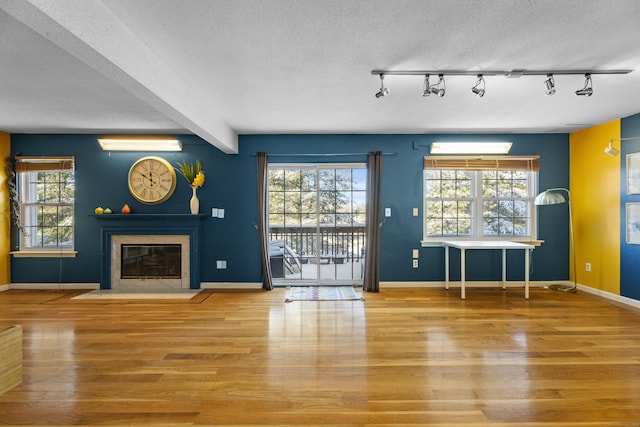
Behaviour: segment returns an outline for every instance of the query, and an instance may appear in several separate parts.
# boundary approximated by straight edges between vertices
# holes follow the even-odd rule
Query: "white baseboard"
[[[100,288],[99,283],[12,283],[8,285],[10,289],[35,290],[86,290],[84,289],[96,290]]]
[[[445,288],[445,281],[408,281],[406,282],[380,282],[380,288]],[[487,288],[494,287],[501,288],[502,286],[501,282],[495,281],[466,281],[465,287],[470,288],[474,287],[481,288]],[[530,288],[540,287],[544,287],[557,282],[539,281],[529,282]],[[524,281],[509,281],[505,283],[507,288],[524,288]],[[450,288],[460,288],[462,284],[458,281],[449,281]]]
[[[226,290],[233,289],[262,289],[262,282],[201,282],[200,287],[202,289],[222,289]]]
[[[622,304],[634,307],[640,309],[640,301],[630,298],[618,295],[605,291],[578,284],[577,286],[578,290],[594,295]]]
[[[0,285],[0,292],[8,291],[9,290],[9,286],[8,284],[6,285]]]

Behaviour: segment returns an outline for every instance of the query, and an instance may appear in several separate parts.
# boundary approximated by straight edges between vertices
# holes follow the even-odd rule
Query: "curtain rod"
[[[278,153],[272,154],[266,153],[268,157],[282,157],[287,156],[310,157],[314,156],[319,157],[326,157],[349,156],[368,155],[370,152],[362,152],[358,153],[287,153],[289,154]],[[381,155],[395,155],[398,153],[390,152],[382,152]],[[252,153],[251,156],[257,156],[258,153]]]

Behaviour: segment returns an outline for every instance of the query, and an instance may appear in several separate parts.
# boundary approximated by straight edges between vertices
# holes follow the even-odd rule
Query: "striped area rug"
[[[300,301],[332,301],[365,300],[362,296],[358,294],[352,286],[302,286],[298,287],[290,287],[287,292],[285,302]]]

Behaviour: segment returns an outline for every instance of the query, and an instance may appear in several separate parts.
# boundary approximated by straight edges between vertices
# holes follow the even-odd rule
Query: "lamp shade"
[[[535,205],[548,205],[559,204],[567,202],[567,198],[565,196],[561,191],[568,191],[564,189],[551,189],[543,192],[539,194],[536,197],[534,201]]]

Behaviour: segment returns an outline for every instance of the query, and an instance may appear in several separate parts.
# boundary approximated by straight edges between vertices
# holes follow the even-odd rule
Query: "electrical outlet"
[[[414,259],[413,262],[413,268],[418,268],[418,259]]]
[[[387,207],[388,208],[385,208],[384,212],[384,216],[387,217],[391,217],[391,208]]]
[[[227,267],[227,261],[225,260],[218,260],[217,259],[216,264],[217,269],[226,269]]]
[[[591,270],[591,263],[589,263],[587,262],[585,267],[587,272],[590,272]]]

